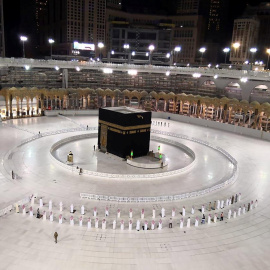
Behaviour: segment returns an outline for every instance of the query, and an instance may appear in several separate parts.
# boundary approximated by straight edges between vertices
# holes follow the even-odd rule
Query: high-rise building
[[[110,8],[121,9],[122,7],[122,0],[107,0],[107,3],[106,4],[108,8]]]
[[[266,50],[270,48],[270,2],[264,2],[257,6],[247,6],[247,7],[244,14],[246,16],[256,16],[260,22],[260,24],[258,36],[258,42],[254,45],[257,47],[258,51],[256,55],[257,60],[264,60],[264,63],[267,57]]]
[[[106,0],[48,0],[46,10],[40,20],[40,41],[43,51],[44,52],[49,50],[48,43],[48,38],[52,38],[56,41],[53,47],[54,54],[61,54],[70,55],[73,50],[73,42],[75,41],[87,43],[92,43],[105,42],[105,28]]]
[[[170,53],[177,46],[181,46],[181,52],[174,54],[174,61],[180,63],[194,63],[196,59],[196,54],[198,47],[202,42],[203,34],[202,24],[202,17],[197,15],[175,16],[152,15],[146,14],[135,14],[122,11],[107,9],[107,32],[111,34],[105,42],[111,46],[107,50],[113,50],[120,49],[124,43],[129,43],[131,46],[130,50],[141,51],[147,51],[150,43],[154,43],[156,47],[155,52],[166,53]],[[118,29],[122,29],[120,34]],[[112,33],[115,29],[115,35]]]
[[[199,24],[201,38],[198,40],[201,40],[201,44],[198,44],[198,46],[203,46],[207,47],[207,52],[205,56],[209,62],[216,62],[220,51],[220,47],[224,46],[225,41],[226,37],[225,33],[226,33],[228,22],[229,0],[178,0],[177,14],[182,15],[192,15],[196,14],[202,17]]]
[[[181,53],[176,54],[174,59],[178,62],[191,63],[195,63],[197,48],[202,42],[204,30],[203,29],[203,20],[202,16],[187,13],[187,15],[177,16],[138,14],[131,13],[120,10],[122,1],[116,0],[47,0],[44,10],[39,21],[39,32],[41,48],[44,55],[49,55],[50,48],[48,42],[49,37],[54,39],[53,50],[53,55],[71,55],[79,52],[74,49],[73,44],[74,40],[81,43],[91,43],[97,46],[99,42],[103,42],[105,46],[102,50],[96,49],[96,57],[101,53],[104,57],[110,50],[122,50],[123,44],[129,42],[132,50],[145,52],[151,42],[156,43],[156,48],[155,52],[166,53],[170,53],[175,46],[182,46]],[[192,6],[196,9],[196,1],[198,4],[200,0],[196,0]],[[85,56],[90,56],[89,52],[86,52]],[[188,7],[182,5],[183,9]]]
[[[178,0],[177,5],[177,14],[180,15],[194,15],[199,14],[200,0]]]
[[[3,6],[3,0],[0,0],[0,56],[3,57],[5,56],[5,47],[4,30],[4,23]]]
[[[259,27],[260,23],[258,19],[255,17],[248,17],[244,18],[236,19],[234,22],[233,32],[232,37],[232,45],[230,57],[230,61],[234,63],[242,63],[246,61],[247,60],[252,60],[252,54],[250,51],[251,48],[256,46],[258,42]],[[236,47],[233,45],[237,43],[241,44],[240,45]]]

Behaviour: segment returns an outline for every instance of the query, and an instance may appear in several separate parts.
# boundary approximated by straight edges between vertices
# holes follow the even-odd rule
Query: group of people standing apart
[[[156,221],[156,211],[154,206],[152,212],[152,220],[149,224],[145,219],[145,211],[146,210],[142,209],[140,219],[137,220],[136,229],[138,232],[141,228],[141,224],[143,230],[153,230],[157,228],[162,229],[163,220],[166,216],[164,207],[162,207],[160,214],[161,219],[158,221]],[[209,202],[208,208],[202,205],[201,209],[197,209],[202,212],[201,225],[206,223],[205,211],[209,211],[221,209],[241,201],[241,193],[229,197],[225,200],[219,201],[221,200],[214,201],[214,203]],[[258,203],[258,199],[254,201],[248,202],[247,207],[245,205],[239,206],[238,213],[234,209],[233,214],[231,209],[228,210],[228,220],[232,215],[234,219],[237,215],[239,216],[257,207]],[[182,212],[178,212],[183,216],[180,220],[180,228],[183,228],[185,225],[188,229],[192,224],[190,216],[185,222],[184,218],[186,215],[186,209],[184,205]],[[222,211],[219,216],[216,212],[213,216],[209,213],[207,223],[209,224],[213,222],[216,223],[218,218],[222,222],[224,219],[224,214]],[[177,211],[175,208],[173,208],[167,224],[169,228],[172,228],[174,219],[176,217]],[[99,221],[97,208],[95,206],[93,214],[95,218],[95,228],[99,228]],[[133,211],[131,208],[129,211],[129,217],[130,219],[128,223],[129,227],[129,230],[132,230],[133,216]],[[83,224],[83,215],[85,215],[85,209],[83,205],[81,208],[80,226],[84,225]],[[49,201],[50,221],[53,221],[52,205],[52,201]],[[106,229],[106,219],[102,219],[102,229]],[[201,220],[200,219],[196,217],[194,223],[196,228]],[[105,210],[105,217],[109,217],[109,207],[107,206]],[[36,217],[39,218],[44,217],[40,214],[40,210],[38,207],[37,210]],[[117,209],[117,218],[119,221],[121,213],[120,209]],[[91,218],[88,218],[87,226],[91,229]],[[29,199],[31,202],[31,204],[34,204],[35,197],[33,195]],[[74,226],[74,218],[72,215],[70,219],[70,224]],[[55,243],[57,243],[58,234],[56,231],[54,234]],[[74,208],[73,203],[70,207],[70,213],[74,213]],[[124,220],[121,220],[121,230],[125,229],[124,228]],[[63,210],[63,203],[61,202],[59,203],[61,213]],[[195,214],[195,207],[192,205],[191,214]],[[116,229],[116,218],[113,222],[113,229]],[[31,205],[30,210],[30,216],[33,216],[33,209]],[[43,207],[43,201],[41,197],[39,207]],[[61,214],[59,217],[59,223],[62,222],[63,215]],[[46,219],[46,211],[43,211],[43,215],[45,215],[45,221]],[[22,207],[24,211],[23,212],[25,215],[25,206],[23,205]],[[19,210],[16,212],[19,213]]]
[[[155,126],[168,127],[170,126],[170,123],[168,122],[169,123],[160,121],[153,121],[155,120],[151,121],[151,124]]]

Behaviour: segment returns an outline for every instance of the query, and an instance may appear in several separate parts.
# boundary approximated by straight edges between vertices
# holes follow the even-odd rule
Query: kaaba
[[[133,153],[133,157],[137,157],[146,155],[149,151],[150,138],[151,124],[151,112],[147,112],[142,110],[125,107],[110,107],[106,108],[99,108],[99,118],[98,141],[98,147],[101,151],[110,153],[118,156],[124,158],[131,155],[131,150]]]

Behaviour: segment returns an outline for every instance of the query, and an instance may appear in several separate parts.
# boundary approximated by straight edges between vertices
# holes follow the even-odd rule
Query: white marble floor
[[[64,205],[63,215],[65,219],[63,223],[44,221],[21,214],[17,214],[13,211],[0,218],[0,269],[153,269],[177,269],[184,267],[191,269],[270,269],[269,253],[270,249],[270,226],[269,213],[270,201],[269,197],[270,189],[269,142],[236,135],[216,130],[170,121],[170,127],[153,127],[153,128],[191,136],[205,140],[226,150],[239,162],[239,175],[236,182],[226,188],[201,197],[177,202],[165,203],[123,204],[125,203],[80,200],[79,192],[109,195],[154,196],[186,192],[210,186],[225,177],[229,177],[231,173],[227,160],[210,149],[188,141],[180,140],[196,153],[196,166],[189,172],[179,176],[143,181],[127,181],[98,178],[84,175],[80,176],[55,164],[50,156],[49,150],[52,144],[64,138],[83,133],[60,134],[39,139],[16,149],[12,155],[5,155],[9,150],[19,144],[21,140],[34,135],[26,131],[10,127],[6,124],[0,124],[1,145],[0,152],[0,209],[33,193],[43,198],[45,205],[41,210],[48,210],[48,201],[52,199],[55,218],[58,220],[60,200]],[[232,211],[252,200],[258,199],[258,205],[254,210],[234,219],[227,220],[226,216],[228,209],[224,209],[225,221],[180,229],[179,225],[183,205],[187,210],[187,216],[191,216],[192,224],[196,216],[201,217],[200,206],[218,200],[225,199],[238,192],[242,192],[242,201],[231,206]],[[79,126],[75,123],[61,117],[43,117],[37,118],[15,120],[8,122],[34,133],[52,131]],[[163,229],[151,231],[135,231],[136,220],[140,218],[141,208],[145,210],[144,220],[152,221],[151,213],[153,206],[157,212],[156,223],[160,218],[159,214],[162,207],[166,208],[166,216],[163,220]],[[91,216],[93,225],[93,208],[97,206],[99,219],[103,220],[105,207],[109,208],[110,216],[106,217],[108,229],[87,229],[87,219]],[[97,117],[70,117],[79,124],[97,126]],[[69,206],[72,202],[76,210],[74,214],[75,226],[69,226]],[[80,207],[84,203],[86,211],[82,227],[78,226]],[[133,208],[133,231],[128,230],[129,208]],[[173,219],[173,229],[168,229],[168,223],[173,207],[176,207],[176,215]],[[81,154],[84,147],[81,143],[72,147]],[[59,243],[55,244],[53,238],[54,230],[59,233]],[[107,166],[116,171],[123,169],[109,162]],[[120,219],[125,220],[125,230],[120,230]],[[112,222],[115,218],[117,222],[117,229],[112,231]],[[11,169],[16,173],[17,179],[11,180]],[[213,210],[205,214],[220,214],[221,210]],[[121,209],[121,218],[117,218],[117,209]],[[193,204],[195,208],[195,214],[189,213]],[[39,207],[36,201],[34,212]]]
[[[160,143],[156,141],[151,140],[150,146],[150,150],[155,150],[156,152],[159,144],[161,147],[162,153],[164,153],[169,160],[169,164],[166,168],[162,169],[148,170],[132,167],[129,165],[121,158],[113,155],[107,154],[94,150],[94,145],[97,145],[97,138],[90,138],[77,141],[73,141],[66,144],[57,149],[55,155],[57,159],[64,163],[66,162],[69,151],[72,151],[74,158],[74,166],[78,166],[81,168],[93,171],[103,172],[110,173],[119,173],[119,168],[121,168],[121,174],[138,174],[157,173],[166,171],[170,171],[182,168],[188,166],[193,160],[190,156],[185,153],[181,148],[165,143]],[[134,161],[138,160],[135,157]]]

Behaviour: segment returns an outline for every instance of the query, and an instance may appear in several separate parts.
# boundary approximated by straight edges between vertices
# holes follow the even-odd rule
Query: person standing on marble
[[[40,218],[40,212],[38,207],[37,212],[37,218]]]
[[[14,173],[12,169],[12,179],[14,179]]]
[[[250,203],[248,203],[248,207],[247,211],[250,211]]]
[[[223,213],[223,211],[220,215],[220,221],[223,221],[224,216]]]
[[[93,147],[95,152],[95,145]]]
[[[56,231],[54,234],[55,243],[57,243],[58,233]]]
[[[172,228],[172,218],[170,218],[169,223],[169,228]]]
[[[205,217],[204,213],[202,219],[201,223],[204,224],[205,224]]]
[[[235,199],[235,204],[237,202],[238,198],[238,196],[236,192]]]
[[[136,230],[139,231],[140,229],[140,220],[137,220],[136,226]]]
[[[235,203],[234,202],[234,195],[233,195],[231,200],[231,204]]]
[[[211,211],[212,210],[211,206],[211,202],[209,202],[209,209],[207,210]]]

